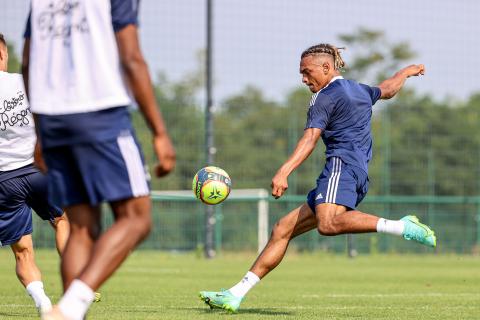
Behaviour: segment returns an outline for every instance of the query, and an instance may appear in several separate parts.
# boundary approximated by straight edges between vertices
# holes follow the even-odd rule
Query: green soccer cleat
[[[407,240],[413,240],[425,245],[432,247],[436,247],[436,237],[433,230],[425,224],[420,223],[418,217],[411,215],[409,215],[402,218],[401,221],[404,221],[405,225],[403,233],[403,237]]]
[[[217,292],[201,291],[199,294],[200,299],[210,306],[210,308],[217,308],[224,309],[228,311],[233,313],[237,311],[243,298],[237,297],[233,295],[227,290],[222,290],[224,291]]]

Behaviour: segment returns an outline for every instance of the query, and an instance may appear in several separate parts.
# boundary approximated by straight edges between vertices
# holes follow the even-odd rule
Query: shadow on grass
[[[206,314],[210,313],[217,314],[223,314],[231,316],[239,316],[243,314],[248,314],[269,315],[273,315],[294,316],[296,312],[280,311],[276,310],[278,309],[270,308],[253,308],[241,309],[234,313],[230,313],[224,310],[220,309],[212,309],[197,307],[199,308],[183,308],[186,310],[195,311]]]

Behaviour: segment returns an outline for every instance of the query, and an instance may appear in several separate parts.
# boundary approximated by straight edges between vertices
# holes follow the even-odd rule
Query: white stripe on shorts
[[[328,183],[327,190],[327,192],[325,202],[328,203],[335,203],[338,186],[338,184],[341,172],[341,159],[337,157],[333,157],[333,160],[332,173]]]
[[[144,166],[141,159],[140,152],[136,143],[134,139],[131,135],[126,135],[124,136],[120,136],[117,138],[117,142],[126,165],[133,197],[148,195],[149,194],[149,190],[147,182],[147,178],[145,173]]]

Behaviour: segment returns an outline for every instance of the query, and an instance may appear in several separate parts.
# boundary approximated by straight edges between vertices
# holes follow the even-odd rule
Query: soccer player
[[[175,166],[175,152],[156,102],[148,70],[139,46],[137,27],[138,0],[79,0],[72,2],[61,0],[31,0],[31,11],[25,34],[23,66],[32,111],[35,117],[42,153],[36,160],[40,165],[44,162],[49,184],[49,196],[66,210],[71,224],[70,236],[65,248],[61,265],[64,294],[57,305],[43,319],[83,319],[94,298],[94,293],[119,267],[133,249],[149,234],[151,227],[151,206],[148,173],[132,127],[127,106],[131,104],[131,91],[153,134],[153,146],[159,162],[155,172],[158,177],[168,174]],[[100,219],[102,202],[108,202],[116,220],[111,227],[102,233]]]
[[[290,240],[299,235],[316,228],[320,234],[328,236],[351,233],[379,232],[402,236],[408,240],[413,240],[431,247],[436,247],[436,238],[433,231],[427,226],[420,223],[415,216],[407,216],[397,221],[384,219],[355,209],[365,196],[368,189],[368,164],[372,155],[371,122],[372,106],[379,99],[390,99],[400,90],[408,77],[423,75],[425,70],[424,65],[411,65],[399,71],[392,77],[384,81],[377,88],[342,78],[339,70],[345,66],[338,48],[329,44],[318,44],[307,49],[301,54],[300,69],[303,83],[313,92],[303,136],[299,141],[293,153],[280,168],[272,179],[272,194],[276,199],[280,198],[288,187],[287,177],[311,154],[321,136],[326,148],[326,165],[317,180],[317,186],[308,194],[306,203],[290,212],[276,223],[268,243],[245,276],[240,282],[228,290],[217,292],[200,291],[200,298],[211,307],[221,308],[234,312],[238,309],[243,298],[249,290],[278,265],[284,256]]]
[[[69,230],[68,221],[62,209],[48,203],[46,178],[33,164],[33,154],[36,139],[33,120],[24,90],[22,75],[7,72],[8,58],[8,50],[4,37],[0,33],[0,246],[10,245],[16,260],[16,275],[34,301],[40,314],[51,309],[51,303],[44,290],[40,271],[35,262],[32,240],[32,209],[44,220],[49,221],[56,232],[56,241],[57,251],[61,254],[67,240]]]

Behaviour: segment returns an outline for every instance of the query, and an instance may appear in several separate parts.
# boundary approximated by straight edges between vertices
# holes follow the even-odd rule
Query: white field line
[[[420,309],[427,310],[433,308],[438,308],[438,306],[433,307],[429,306],[404,306],[400,305],[396,306],[374,306],[359,305],[355,306],[320,306],[322,307],[314,306],[288,306],[266,307],[258,308],[264,310],[278,311],[285,310],[315,310],[319,309],[326,310],[360,310],[364,309],[373,310],[416,310]],[[102,308],[116,310],[126,310],[133,311],[141,309],[146,310],[161,310],[170,309],[174,310],[178,309],[178,305],[163,306],[161,305],[155,306],[143,305],[121,306],[116,305],[116,306],[103,305]],[[444,307],[449,310],[477,310],[478,306],[453,306],[449,305]],[[0,308],[20,308],[28,307],[35,308],[30,304],[0,304]],[[182,310],[196,310],[200,308],[199,306],[182,306]],[[247,310],[253,307],[246,307],[241,310]]]
[[[316,295],[318,294],[303,295],[300,297],[305,298],[319,298],[323,297],[332,298],[385,298],[408,297],[451,297],[455,296],[470,297],[480,297],[480,293],[393,293],[391,294],[336,294]]]

